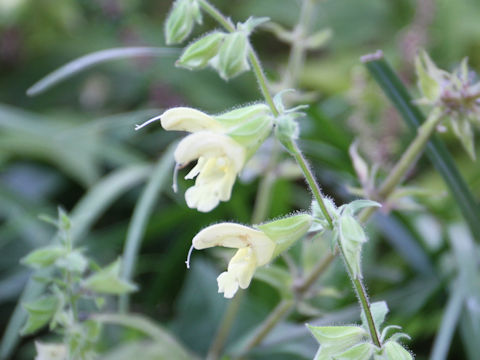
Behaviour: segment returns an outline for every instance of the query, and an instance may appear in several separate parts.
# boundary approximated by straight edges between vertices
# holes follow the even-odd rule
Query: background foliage
[[[135,133],[133,126],[174,105],[188,105],[213,113],[260,98],[251,72],[225,84],[213,71],[189,72],[174,67],[175,56],[117,61],[101,65],[75,77],[32,99],[24,91],[41,77],[70,60],[93,51],[120,46],[163,46],[163,22],[170,5],[170,1],[95,0],[0,1],[0,323],[7,324],[31,272],[18,261],[32,249],[50,242],[55,230],[37,218],[40,213],[55,215],[58,204],[70,212],[77,231],[75,238],[101,264],[111,263],[122,251],[135,207],[159,160],[176,136],[155,127]],[[332,28],[333,38],[325,49],[310,54],[301,75],[300,88],[319,93],[302,123],[302,148],[311,160],[325,192],[340,204],[351,198],[345,186],[358,186],[348,154],[348,146],[356,138],[366,159],[379,164],[382,173],[386,173],[410,139],[401,120],[359,63],[359,56],[381,47],[414,93],[413,57],[418,47],[426,47],[439,66],[450,69],[468,55],[472,69],[480,69],[480,4],[474,0],[381,1],[323,0],[315,19],[315,28]],[[414,339],[409,345],[419,359],[428,358],[445,311],[458,268],[465,273],[478,272],[478,248],[471,250],[472,262],[468,265],[458,247],[469,238],[458,209],[441,179],[424,158],[409,175],[410,184],[429,190],[406,205],[414,210],[376,215],[368,229],[372,241],[364,248],[363,263],[369,293],[389,302],[391,322],[400,325]],[[195,252],[190,272],[183,264],[192,238],[205,225],[222,220],[249,223],[258,180],[236,184],[232,199],[206,215],[187,208],[182,197],[186,185],[180,181],[180,191],[175,195],[168,184],[170,173],[162,170],[168,174],[146,226],[134,278],[141,290],[131,297],[131,310],[146,315],[170,330],[186,347],[202,356],[207,352],[227,303],[216,290],[217,267],[225,266],[222,252]],[[337,261],[322,278],[318,294],[273,331],[251,357],[258,359],[312,358],[317,346],[304,324],[341,324],[355,322],[359,311],[341,263]],[[275,289],[258,280],[248,290],[226,346],[233,353],[280,299]],[[215,4],[234,20],[245,20],[249,15],[266,16],[288,27],[295,24],[300,3],[294,0],[228,1]],[[479,322],[469,329],[468,320],[480,320],[480,299],[472,291],[468,310],[462,313],[455,335],[448,353],[451,359],[472,358],[478,351]],[[310,197],[302,181],[279,180],[274,183],[275,194],[269,218],[309,207]],[[277,79],[288,54],[288,47],[266,31],[257,32],[252,38],[270,78]],[[443,137],[477,200],[480,195],[480,168],[469,160],[459,144],[447,135]],[[111,351],[117,341],[140,341],[140,333],[109,328],[98,348]],[[33,337],[23,338],[13,354],[14,359],[33,358]],[[478,286],[478,277],[464,278],[463,287]],[[305,252],[299,244],[292,251],[293,258],[301,258]],[[117,310],[114,300],[106,305],[113,312]],[[205,19],[205,28],[212,28],[211,19]]]

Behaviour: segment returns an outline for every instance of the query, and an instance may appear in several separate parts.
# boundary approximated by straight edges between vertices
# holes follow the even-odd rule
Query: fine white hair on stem
[[[187,258],[185,262],[187,269],[190,269],[190,261],[191,255],[194,249],[194,245],[192,244],[188,252]]]
[[[140,125],[135,125],[135,131],[136,131],[154,122],[158,120],[160,120],[162,115],[158,115],[160,116],[157,116],[148,120]]]

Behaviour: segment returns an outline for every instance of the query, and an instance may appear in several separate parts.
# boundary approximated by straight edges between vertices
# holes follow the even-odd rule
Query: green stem
[[[299,74],[304,63],[305,57],[305,38],[310,30],[310,25],[314,12],[314,6],[315,0],[304,0],[301,7],[299,19],[297,24],[293,31],[293,40],[285,75],[285,79],[283,83],[285,88],[294,88],[299,77]]]
[[[338,240],[338,247],[344,259],[346,269],[352,282],[357,296],[366,318],[370,335],[372,341],[377,347],[381,348],[382,345],[380,341],[373,317],[371,311],[367,293],[363,284],[360,277],[353,277],[353,272],[346,258],[345,254],[341,245],[340,240]]]
[[[243,298],[244,296],[244,292],[238,292],[234,298],[229,302],[219,327],[218,327],[215,338],[210,346],[206,359],[209,360],[214,360],[218,359],[227,340],[231,329],[234,324],[237,315]]]
[[[377,194],[380,200],[385,201],[393,193],[397,186],[401,183],[408,171],[416,161],[425,148],[441,119],[441,115],[433,112],[424,124],[418,129],[417,135],[408,147],[387,177],[383,182],[380,187]],[[370,207],[362,211],[359,216],[360,222],[366,222],[375,211],[377,208]]]
[[[336,257],[337,253],[328,253],[323,259],[316,264],[309,274],[301,283],[297,285],[295,289],[299,297],[303,296],[306,293],[310,290],[317,280],[325,271],[330,265]]]
[[[250,339],[247,344],[242,351],[241,357],[256,346],[260,344],[261,342],[276,325],[279,321],[283,319],[288,312],[293,308],[294,301],[285,299],[278,303],[274,309],[259,327],[255,330],[254,334]]]
[[[256,78],[261,91],[264,98],[271,110],[274,116],[278,116],[279,112],[275,105],[272,97],[269,91],[268,82],[264,73],[260,62],[254,50],[250,46],[250,50],[248,56],[251,64]],[[199,3],[203,10],[207,13],[221,25],[229,32],[235,32],[235,27],[231,21],[227,18],[217,9],[206,0],[199,0]]]
[[[207,1],[205,0],[199,0],[199,3],[202,9],[221,25],[228,31],[230,32],[234,32],[235,31],[235,27],[233,23],[227,18],[217,9]]]
[[[261,64],[254,50],[251,47],[249,55],[249,59],[251,64],[259,86],[262,93],[274,116],[278,116],[279,112],[275,105],[272,97],[269,91],[268,84],[266,77],[261,66]]]
[[[287,147],[296,161],[300,167],[316,201],[317,201],[325,218],[329,224],[332,229],[334,228],[333,221],[326,207],[319,185],[318,185],[307,161],[304,157],[295,141],[291,140]]]
[[[370,334],[371,338],[373,342],[377,347],[381,348],[382,346],[373,318],[371,311],[367,293],[364,286],[362,282],[358,277],[352,281],[354,285],[357,295],[359,299],[367,321]]]
[[[425,147],[441,119],[440,114],[432,112],[432,115],[428,119],[418,130],[417,136],[416,136],[395,166],[382,184],[378,192],[378,196],[382,199],[386,199],[402,181],[408,171],[415,162]]]

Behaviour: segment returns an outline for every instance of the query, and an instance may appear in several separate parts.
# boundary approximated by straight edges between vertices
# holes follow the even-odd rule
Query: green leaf
[[[379,302],[375,302],[370,304],[370,310],[374,321],[376,329],[380,329],[384,321],[386,316],[389,311],[387,304],[384,300]],[[364,311],[362,309],[361,317],[363,326],[367,329],[368,329],[368,324],[365,315]]]
[[[55,85],[67,79],[76,74],[93,66],[101,63],[119,59],[150,56],[166,56],[178,53],[175,49],[151,47],[126,47],[122,48],[115,48],[98,51],[85,55],[66,64],[46,76],[34,84],[27,91],[28,96],[35,96],[45,91]]]
[[[53,296],[45,296],[35,301],[24,303],[23,306],[28,314],[27,322],[21,330],[21,335],[27,335],[35,332],[46,325],[52,319],[54,315],[57,310],[58,304],[58,299]]]
[[[355,200],[351,202],[345,206],[344,211],[348,211],[349,214],[353,216],[354,215],[360,210],[367,207],[381,207],[383,206],[379,203],[371,200],[363,199],[359,199],[361,200]]]
[[[32,251],[26,256],[20,260],[22,264],[29,266],[35,269],[45,268],[52,265],[61,257],[66,253],[66,249],[61,246],[49,246],[41,248]]]
[[[137,260],[138,255],[148,222],[161,191],[165,188],[168,179],[174,165],[173,152],[177,143],[172,143],[159,160],[154,169],[139,199],[136,204],[128,229],[123,252],[121,274],[122,279],[128,281],[132,280],[134,270]],[[123,294],[119,301],[119,307],[121,312],[126,312],[128,309],[128,294]]]
[[[127,281],[120,278],[120,269],[121,263],[120,258],[113,263],[89,277],[83,282],[83,286],[87,289],[97,293],[112,294],[118,295],[134,291],[138,288],[131,283]]]

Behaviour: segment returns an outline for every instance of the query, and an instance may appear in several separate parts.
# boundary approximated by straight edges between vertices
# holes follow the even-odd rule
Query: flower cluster
[[[458,68],[451,73],[438,68],[430,58],[426,52],[421,52],[416,59],[416,67],[418,78],[418,84],[423,96],[417,103],[433,106],[438,116],[447,117],[450,119],[450,126],[470,156],[475,160],[474,141],[474,134],[472,126],[480,126],[480,82],[474,82],[474,75],[468,69],[467,59],[464,59]]]

